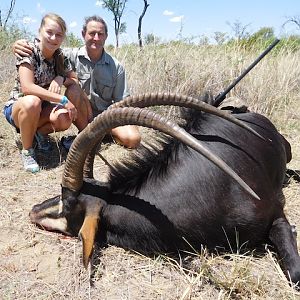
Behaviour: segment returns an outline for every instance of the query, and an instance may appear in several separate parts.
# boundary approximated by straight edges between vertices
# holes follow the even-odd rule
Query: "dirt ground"
[[[234,253],[219,255],[208,253],[204,250],[199,253],[191,253],[186,257],[176,260],[162,256],[152,258],[111,246],[98,251],[93,271],[84,269],[81,260],[81,242],[76,238],[68,238],[60,234],[44,231],[31,224],[28,215],[32,206],[60,193],[60,184],[66,153],[59,143],[62,134],[52,135],[54,149],[50,156],[37,154],[43,170],[35,175],[26,173],[22,168],[18,149],[15,141],[16,135],[13,129],[5,120],[1,112],[0,117],[0,202],[0,299],[105,299],[109,300],[126,299],[206,299],[300,299],[300,293],[291,288],[281,270],[273,253],[268,250],[262,254],[252,253],[245,255]],[[300,184],[292,180],[284,190],[286,197],[286,212],[291,223],[300,229]],[[288,167],[300,169],[300,137],[299,126],[291,126],[289,132],[283,132],[292,145],[294,158]],[[291,124],[299,121],[299,104],[291,109],[295,120],[290,119]],[[107,147],[106,156],[114,155],[118,146]],[[4,79],[0,88],[2,95],[8,95]],[[1,97],[0,104],[2,109],[5,99]],[[100,158],[96,162],[101,165]],[[300,246],[299,234],[297,242]]]
[[[0,139],[1,169],[0,175],[1,187],[0,196],[2,204],[0,208],[0,299],[159,299],[300,299],[300,295],[289,287],[272,252],[267,252],[261,256],[232,254],[225,256],[218,256],[207,253],[192,254],[181,262],[165,257],[149,258],[111,246],[102,250],[100,258],[93,273],[84,269],[81,263],[81,242],[75,238],[68,238],[60,234],[43,231],[29,222],[28,213],[33,205],[60,193],[60,184],[66,153],[59,143],[60,135],[52,136],[54,149],[50,156],[38,154],[43,170],[34,176],[23,171],[15,141],[16,134],[1,115]],[[299,183],[293,182],[284,189],[287,199],[287,213],[291,222],[300,227],[299,209]],[[294,138],[295,143],[299,146],[299,137]]]

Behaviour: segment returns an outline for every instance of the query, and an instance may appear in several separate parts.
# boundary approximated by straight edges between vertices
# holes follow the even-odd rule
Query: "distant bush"
[[[167,92],[178,93],[197,97],[207,91],[216,96],[231,84],[276,38],[271,30],[266,29],[246,39],[232,40],[219,45],[215,44],[199,45],[186,43],[182,40],[165,43],[145,45],[141,50],[138,45],[132,44],[123,45],[117,49],[111,45],[106,45],[106,50],[116,57],[125,67],[131,94],[139,94],[149,92]],[[300,36],[283,37],[273,50],[264,58],[259,63],[228,95],[228,97],[239,97],[254,110],[270,115],[284,110],[289,103],[294,103],[299,99],[300,85],[300,63],[299,59],[300,47]],[[3,67],[2,82],[6,81],[14,68],[13,56],[11,52],[0,52],[0,71]],[[22,31],[12,29],[5,32],[0,32],[0,49],[7,49],[17,39],[25,36]],[[70,39],[66,41],[66,46],[79,47],[81,42],[76,37],[69,35]],[[10,63],[12,67],[8,68]]]
[[[84,44],[82,40],[77,37],[72,33],[68,33],[65,40],[63,44],[64,47],[73,48],[81,47]]]
[[[11,27],[4,29],[6,30],[2,29],[0,31],[0,50],[2,50],[11,49],[11,45],[17,40],[23,38],[27,38],[31,39],[32,38],[32,34],[28,32],[24,29],[21,29],[16,26],[11,26]]]
[[[218,45],[189,45],[182,42],[173,42],[156,45],[145,45],[142,50],[138,46],[126,45],[114,51],[113,55],[125,66],[131,94],[138,94],[156,92],[172,92],[197,97],[208,91],[216,96],[231,84],[275,39],[274,37],[267,40],[258,40],[249,44],[243,41]],[[251,110],[263,113],[269,116],[279,113],[284,114],[287,106],[297,101],[300,89],[300,75],[299,56],[300,50],[296,51],[298,39],[289,39],[281,40],[250,72],[247,76],[246,75],[226,97],[237,97],[249,106]]]
[[[267,27],[263,27],[258,31],[248,37],[239,40],[233,39],[227,42],[227,44],[235,47],[239,47],[249,51],[262,51],[268,47],[276,38],[273,28]],[[272,52],[272,55],[277,54],[283,52],[289,52],[287,53],[294,52],[300,50],[300,35],[289,35],[291,36],[281,37],[280,42]]]

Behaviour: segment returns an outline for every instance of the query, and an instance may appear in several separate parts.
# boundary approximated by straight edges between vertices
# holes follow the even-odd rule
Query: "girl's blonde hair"
[[[60,26],[62,31],[65,36],[67,29],[67,28],[66,24],[62,17],[54,13],[48,13],[42,18],[41,23],[39,29],[40,32],[41,28],[45,26],[46,19],[49,19],[55,22]]]
[[[41,30],[45,25],[47,19],[49,19],[55,22],[60,26],[64,36],[66,35],[67,27],[65,22],[62,17],[54,13],[48,13],[42,18],[41,23],[39,29],[39,33]],[[54,58],[56,75],[65,76],[64,65],[64,56],[61,49],[60,48],[56,50],[53,57]]]

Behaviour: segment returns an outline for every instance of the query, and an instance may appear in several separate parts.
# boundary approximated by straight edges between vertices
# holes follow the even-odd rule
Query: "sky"
[[[174,40],[180,37],[190,38],[194,37],[196,42],[198,37],[205,36],[213,40],[214,32],[223,32],[233,36],[232,28],[236,22],[246,27],[246,32],[253,33],[264,27],[272,27],[278,37],[291,34],[300,34],[299,28],[289,21],[284,27],[284,23],[292,17],[300,17],[300,0],[174,0],[148,0],[149,6],[142,22],[142,35],[153,34],[164,41]],[[67,23],[68,31],[73,33],[81,39],[81,29],[85,17],[97,14],[104,18],[108,25],[109,35],[107,44],[115,44],[113,14],[103,8],[101,0],[16,0],[13,16],[13,22],[33,33],[37,33],[42,16],[49,12],[54,12],[62,16]],[[123,16],[122,21],[126,23],[127,27],[126,33],[121,35],[120,44],[138,42],[137,36],[138,20],[143,10],[144,0],[128,0]],[[9,8],[10,0],[1,0],[0,7],[3,15]]]

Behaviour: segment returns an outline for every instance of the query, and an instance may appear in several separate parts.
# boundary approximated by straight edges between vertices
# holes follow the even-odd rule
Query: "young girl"
[[[6,104],[4,108],[4,113],[8,122],[15,127],[20,133],[23,148],[21,152],[22,159],[25,170],[34,173],[39,171],[39,166],[36,161],[33,146],[33,141],[35,137],[38,142],[42,142],[47,134],[68,129],[77,116],[77,112],[73,104],[69,101],[67,97],[60,94],[62,85],[68,86],[76,83],[76,77],[69,62],[64,58],[60,48],[66,33],[66,25],[64,20],[59,16],[55,14],[48,14],[43,17],[39,30],[39,38],[34,40],[30,45],[33,51],[31,55],[27,57],[18,58],[16,64],[18,72],[15,86],[11,94],[10,100]]]

